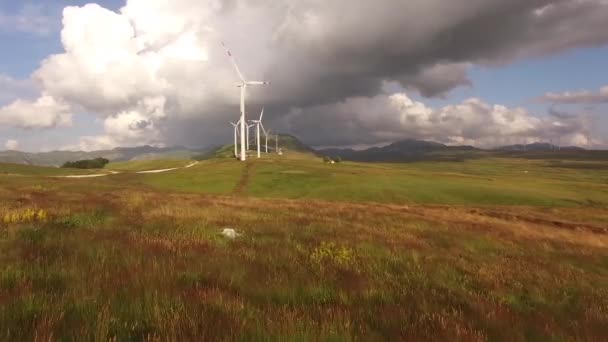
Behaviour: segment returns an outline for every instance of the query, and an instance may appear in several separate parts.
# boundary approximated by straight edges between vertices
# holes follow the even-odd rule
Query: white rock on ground
[[[231,239],[235,239],[236,237],[240,235],[234,229],[230,228],[224,228],[221,234],[226,237]]]

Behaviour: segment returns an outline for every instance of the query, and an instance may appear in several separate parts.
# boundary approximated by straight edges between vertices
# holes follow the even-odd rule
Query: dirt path
[[[109,175],[118,174],[119,172],[114,171],[109,171],[108,173],[98,174],[82,175],[78,175],[58,176],[54,176],[57,178],[73,178],[77,179],[82,178],[93,178],[109,176]]]
[[[197,162],[193,162],[195,163],[191,163],[183,167],[172,168],[155,170],[150,170],[135,172],[138,174],[145,174],[162,173],[176,170],[189,168],[194,166],[199,163]]]
[[[249,184],[250,175],[252,174],[253,168],[253,163],[249,162],[246,162],[244,167],[242,171],[241,177],[239,181],[233,191],[233,194],[238,195],[244,195],[246,192],[247,188]]]
[[[119,174],[123,172],[112,171],[108,171],[107,173],[100,174],[78,175],[56,176],[54,178],[70,178],[75,179],[90,178],[105,177],[110,175]],[[147,174],[162,173],[181,169],[185,169],[190,168],[198,164],[198,162],[193,162],[183,167],[164,169],[154,170],[150,170],[135,172],[133,173],[140,174]]]

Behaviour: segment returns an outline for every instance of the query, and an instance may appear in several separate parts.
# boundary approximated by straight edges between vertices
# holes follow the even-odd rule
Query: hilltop
[[[317,154],[317,152],[294,135],[286,134],[278,134],[278,145],[280,150],[284,153],[295,153],[299,155],[306,155],[313,156]],[[201,160],[216,158],[234,158],[234,144],[228,144],[212,149],[207,153],[194,157],[194,159]],[[272,153],[276,152],[277,141],[276,140],[276,135],[271,135],[268,139],[268,152]],[[250,155],[255,155],[257,149],[256,145],[250,143]],[[265,145],[263,139],[262,142],[261,151],[265,152]]]

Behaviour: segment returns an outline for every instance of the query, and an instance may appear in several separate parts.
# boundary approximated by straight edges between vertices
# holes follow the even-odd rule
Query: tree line
[[[88,160],[68,161],[62,165],[62,168],[68,168],[89,169],[100,169],[105,167],[105,165],[109,163],[109,160],[104,158],[97,158]]]

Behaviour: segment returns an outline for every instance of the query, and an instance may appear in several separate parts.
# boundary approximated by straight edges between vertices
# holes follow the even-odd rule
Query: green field
[[[397,164],[353,163],[326,164],[317,159],[300,157],[292,159],[271,158],[251,161],[245,166],[230,159],[216,159],[205,161],[195,167],[168,173],[146,175],[133,181],[161,190],[199,193],[232,194],[242,181],[246,181],[246,186],[238,192],[248,196],[299,199],[313,199],[364,202],[470,205],[522,205],[547,207],[560,206],[604,206],[608,204],[608,170],[602,168],[603,163],[596,162],[597,168],[573,168],[571,163],[559,168],[553,160],[530,160],[507,158],[472,159],[464,162],[425,162]],[[241,176],[247,168],[247,177]]]
[[[329,165],[308,154],[269,156],[243,163],[227,158],[212,158],[191,167],[158,174],[139,174],[135,171],[182,167],[191,161],[166,161],[111,164],[107,167],[123,172],[99,178],[75,179],[52,177],[66,174],[64,170],[8,165],[0,166],[0,340],[180,340],[452,340],[456,341],[603,340],[608,336],[608,160],[583,160],[490,155],[457,162],[432,161],[390,164],[345,162]],[[241,235],[232,241],[219,234],[226,227],[235,228]]]

